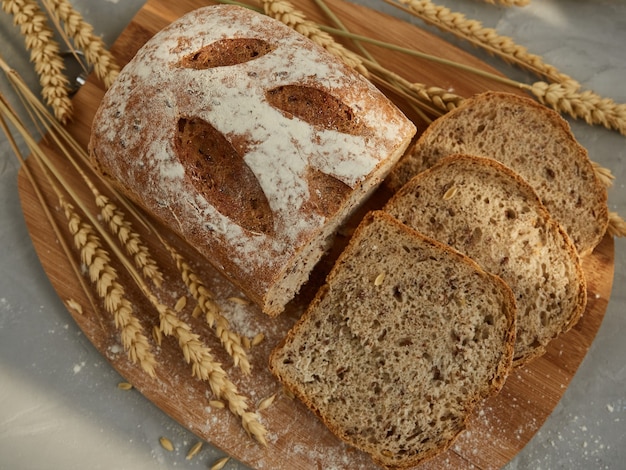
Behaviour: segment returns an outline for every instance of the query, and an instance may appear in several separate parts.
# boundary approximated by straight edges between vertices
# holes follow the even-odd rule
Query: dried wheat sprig
[[[66,123],[71,119],[72,111],[72,104],[69,97],[68,86],[69,82],[64,73],[65,67],[59,51],[59,45],[53,38],[53,31],[48,25],[46,16],[34,0],[2,0],[2,7],[5,12],[13,15],[13,23],[18,26],[25,39],[26,48],[30,51],[30,59],[38,76],[42,88],[41,93],[44,100],[53,110],[56,118],[60,123]]]
[[[505,62],[514,64],[539,76],[560,83],[573,82],[572,78],[561,72],[554,66],[546,63],[540,56],[531,53],[524,47],[515,43],[512,38],[500,35],[495,29],[484,27],[479,21],[468,19],[464,14],[455,12],[446,7],[437,5],[429,0],[385,0],[386,2],[415,16],[427,23],[483,49],[489,53],[501,58]]]
[[[196,301],[198,306],[205,315],[206,322],[214,329],[216,335],[227,353],[232,357],[234,365],[240,368],[243,373],[247,375],[251,372],[251,366],[246,352],[242,345],[242,340],[241,336],[231,329],[228,321],[220,312],[219,305],[215,302],[213,294],[209,290],[201,279],[193,270],[180,253],[177,252],[172,246],[163,239],[161,241],[174,261],[181,275],[183,281]]]
[[[215,360],[209,348],[202,343],[198,334],[194,333],[189,325],[180,319],[172,309],[161,303],[153,296],[149,296],[159,314],[161,331],[166,335],[176,338],[183,353],[186,362],[192,364],[192,375],[208,383],[216,399],[226,401],[231,412],[240,418],[243,427],[246,432],[261,444],[266,445],[266,437],[267,431],[259,421],[256,413],[250,412],[245,397],[239,394],[235,385],[229,378],[219,362]]]
[[[106,311],[113,315],[115,325],[120,331],[123,346],[132,362],[139,362],[144,371],[154,378],[155,374],[156,359],[152,353],[147,337],[143,333],[143,329],[138,319],[134,316],[132,303],[127,299],[123,286],[119,282],[117,273],[111,264],[111,259],[107,251],[103,248],[102,243],[92,226],[84,222],[71,204],[61,194],[59,201],[68,222],[68,228],[73,238],[75,246],[79,250],[82,263],[87,267],[90,279],[95,284],[97,294],[104,302],[104,307]]]
[[[342,60],[349,66],[353,68],[363,75],[368,77],[369,73],[363,65],[359,56],[334,40],[329,34],[320,29],[316,23],[306,19],[306,15],[301,11],[296,9],[291,2],[284,0],[262,0],[263,7],[265,14],[280,21],[318,44]]]
[[[100,209],[100,213],[103,219],[107,224],[111,232],[116,235],[128,254],[134,260],[136,268],[140,269],[145,278],[150,279],[156,287],[161,287],[163,280],[163,275],[156,262],[151,255],[148,247],[143,243],[139,234],[132,227],[131,223],[126,218],[124,212],[119,209],[108,197],[98,191],[95,186],[91,185],[92,192],[94,195],[96,204]]]
[[[102,39],[94,34],[93,27],[83,19],[82,15],[74,9],[72,5],[66,0],[42,0],[42,3],[48,11],[58,19],[63,22],[63,29],[67,35],[73,40],[76,47],[84,52],[84,56],[88,64],[92,65],[96,74],[102,81],[107,89],[111,86],[119,74],[120,69],[113,56],[106,47]]]

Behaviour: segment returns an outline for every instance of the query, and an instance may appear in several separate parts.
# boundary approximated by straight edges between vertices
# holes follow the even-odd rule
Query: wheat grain
[[[64,73],[65,67],[60,55],[59,44],[53,39],[53,31],[48,25],[47,18],[34,0],[2,0],[2,7],[5,12],[13,15],[13,23],[18,26],[25,39],[26,48],[30,51],[30,57],[42,88],[41,93],[44,100],[52,109],[57,120],[65,125],[72,117],[72,105],[68,91],[68,80]]]
[[[250,302],[244,298],[232,296],[227,298],[227,301],[240,305],[249,305]]]
[[[132,305],[125,295],[123,286],[117,281],[117,273],[110,263],[111,259],[107,251],[103,248],[100,240],[91,226],[83,222],[71,204],[61,197],[59,202],[68,222],[68,228],[73,237],[75,246],[80,252],[81,262],[87,267],[90,280],[95,284],[98,295],[104,302],[104,309],[113,315],[115,326],[119,329],[123,345],[133,363],[139,362],[144,371],[154,378],[155,372],[156,360],[150,349],[148,341],[138,320],[132,313]]]
[[[257,407],[257,411],[261,411],[266,409],[270,407],[273,403],[276,397],[276,394],[273,394],[269,396],[260,401],[259,405]]]
[[[127,382],[120,382],[117,384],[117,388],[121,390],[127,391],[132,389],[133,388],[132,384],[131,384]]]
[[[203,442],[199,441],[191,447],[188,452],[186,456],[186,460],[190,460],[198,454],[202,448]]]
[[[180,313],[185,307],[187,303],[187,297],[183,296],[181,296],[176,303],[174,307],[174,311],[178,313]]]
[[[225,403],[219,400],[210,400],[209,403],[210,406],[217,409],[224,409],[225,407]]]
[[[263,333],[259,333],[255,335],[250,342],[250,347],[253,347],[258,345],[265,340],[265,336]]]
[[[267,15],[280,21],[318,44],[366,77],[369,76],[369,72],[362,62],[361,58],[355,53],[347,49],[333,39],[331,35],[321,30],[317,24],[311,21],[306,19],[306,15],[301,11],[296,9],[291,2],[284,0],[262,0],[263,8]]]
[[[162,342],[162,332],[158,325],[154,325],[153,328],[152,332],[153,338],[154,341],[157,346],[161,346]]]
[[[166,437],[159,437],[159,442],[162,448],[170,452],[174,451],[174,446],[170,439]]]
[[[212,464],[210,468],[210,470],[222,470],[228,462],[230,459],[230,457],[224,457],[220,459],[219,459]]]
[[[68,308],[73,310],[77,313],[81,315],[83,314],[83,310],[82,305],[75,300],[71,298],[66,300],[66,305]]]
[[[94,34],[93,27],[83,19],[82,15],[74,9],[70,3],[66,0],[42,0],[42,2],[50,13],[63,23],[65,33],[73,40],[76,47],[84,52],[84,56],[88,64],[92,65],[96,74],[102,81],[106,88],[109,88],[118,76],[120,70],[113,56],[107,49],[102,39]]]
[[[242,337],[231,329],[228,321],[220,312],[218,304],[216,303],[212,294],[197,274],[192,269],[182,256],[169,244],[163,240],[164,245],[175,262],[178,269],[185,284],[205,316],[206,321],[213,329],[227,353],[232,357],[234,365],[239,368],[246,375],[251,372],[251,366],[246,352],[242,344]]]

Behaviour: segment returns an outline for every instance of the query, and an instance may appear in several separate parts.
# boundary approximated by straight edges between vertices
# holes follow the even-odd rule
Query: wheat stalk
[[[163,239],[161,241],[170,254],[176,265],[181,275],[183,281],[196,301],[200,310],[205,314],[206,321],[215,331],[215,333],[225,350],[233,359],[233,364],[238,367],[244,374],[248,375],[251,371],[251,366],[246,352],[242,345],[242,338],[235,332],[231,330],[228,320],[220,313],[219,307],[215,301],[214,297],[198,275],[194,271],[185,260],[172,246]]]
[[[346,64],[365,76],[369,75],[368,70],[364,67],[358,54],[354,53],[335,41],[329,34],[321,30],[317,24],[307,19],[305,14],[301,11],[296,9],[290,1],[286,0],[261,0],[265,14],[280,21],[313,41],[341,59]]]
[[[40,9],[34,0],[2,0],[2,7],[5,12],[12,14],[14,24],[20,27],[20,32],[24,36],[26,47],[30,52],[30,58],[39,77],[39,81],[42,88],[41,93],[44,100],[53,110],[56,118],[60,123],[65,123],[70,120],[72,113],[72,105],[68,91],[68,80],[64,73],[65,68],[59,52],[59,45],[53,38],[53,31],[48,25],[46,16]]]
[[[82,263],[87,267],[90,279],[96,286],[96,292],[103,301],[105,310],[113,315],[116,328],[120,331],[123,346],[132,362],[139,362],[144,371],[154,378],[155,372],[156,360],[150,349],[148,341],[138,320],[133,314],[132,303],[126,298],[124,288],[119,282],[117,273],[111,264],[111,259],[108,253],[102,246],[100,239],[91,225],[84,223],[72,205],[62,196],[58,199],[68,222],[68,228],[73,237],[75,246],[79,250]]]
[[[530,0],[482,0],[485,2],[490,4],[508,6],[526,6],[526,5],[530,4]]]
[[[230,411],[241,419],[242,426],[246,432],[261,444],[266,445],[266,437],[267,431],[259,421],[257,413],[249,412],[245,397],[239,394],[235,385],[229,378],[219,362],[215,360],[209,348],[202,343],[198,335],[192,331],[191,327],[180,319],[172,309],[159,302],[154,296],[149,296],[159,313],[160,323],[160,329],[165,335],[172,336],[176,338],[183,353],[186,362],[192,364],[192,375],[208,383],[216,399],[222,399],[227,402]]]
[[[84,52],[84,56],[88,64],[92,65],[96,74],[103,82],[106,88],[109,88],[118,76],[120,70],[113,56],[106,47],[102,39],[94,34],[93,27],[83,19],[82,15],[74,9],[68,0],[42,0],[43,4],[50,14],[58,20],[63,22],[63,31],[73,40],[76,47]]]

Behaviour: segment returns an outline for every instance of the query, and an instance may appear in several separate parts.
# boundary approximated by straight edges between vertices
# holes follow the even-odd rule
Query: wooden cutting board
[[[223,352],[210,327],[192,315],[192,301],[180,314],[215,353],[253,409],[266,397],[276,393],[276,399],[270,407],[259,412],[262,422],[269,430],[267,447],[263,448],[247,436],[236,419],[227,411],[209,407],[211,395],[208,385],[191,376],[191,371],[175,341],[165,338],[160,346],[152,344],[158,363],[156,379],[151,378],[126,357],[113,321],[91,290],[84,291],[58,239],[63,238],[71,247],[72,241],[58,199],[36,161],[31,156],[19,176],[19,189],[24,215],[44,270],[74,319],[86,335],[119,373],[167,414],[202,438],[252,467],[279,469],[346,468],[376,468],[367,456],[342,444],[302,405],[288,396],[268,372],[266,365],[269,352],[298,317],[328,264],[324,262],[301,298],[277,319],[270,319],[251,306],[234,300],[242,296],[190,248],[164,229],[158,229],[180,251],[209,286],[233,328],[249,338],[263,332],[265,340],[250,350],[253,368],[252,376],[242,376]],[[551,343],[547,353],[523,369],[514,371],[500,394],[481,405],[472,419],[468,429],[450,450],[420,468],[500,468],[518,453],[536,432],[557,404],[590,346],[602,321],[611,291],[613,276],[613,240],[607,236],[593,254],[583,262],[588,284],[589,303],[582,320],[569,332]],[[350,30],[482,68],[489,68],[471,56],[418,28],[367,9],[337,0],[327,0],[330,6]],[[449,89],[463,96],[490,89],[508,90],[501,85],[451,68],[389,52],[377,47],[367,46],[371,53],[385,66],[410,80]],[[150,0],[139,12],[116,42],[113,51],[121,64],[126,63],[141,45],[157,31],[187,11],[208,3],[189,0],[182,1]],[[172,307],[181,296],[189,296],[173,263],[152,232],[137,222],[133,225],[150,246],[164,273],[166,289],[158,291],[160,298]],[[75,97],[76,118],[69,130],[82,145],[86,145],[93,115],[103,94],[102,86],[92,77]],[[51,146],[44,141],[42,147],[68,184],[87,202],[88,210],[97,213],[89,191],[74,168]],[[148,336],[159,317],[114,260],[129,299]],[[323,20],[323,16],[310,1],[297,3],[310,19]],[[58,235],[47,220],[43,205],[49,207],[60,230]],[[424,125],[401,100],[396,100],[423,130]],[[374,204],[385,196],[379,193],[374,196]],[[34,186],[29,174],[38,182]]]

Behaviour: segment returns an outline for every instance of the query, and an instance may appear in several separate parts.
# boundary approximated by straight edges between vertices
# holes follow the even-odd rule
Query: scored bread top
[[[271,354],[270,367],[273,373],[321,418],[336,435],[371,455],[378,464],[391,468],[401,468],[414,465],[445,450],[463,429],[467,418],[477,401],[501,389],[510,369],[514,338],[515,304],[511,291],[502,280],[484,271],[472,260],[443,244],[416,232],[379,210],[366,215],[312,303],[285,339]]]
[[[451,246],[473,259],[486,270],[501,277],[513,289],[518,309],[517,328],[514,364],[519,366],[544,353],[547,345],[552,339],[573,326],[583,313],[586,303],[586,285],[578,255],[570,239],[541,203],[534,190],[516,173],[493,159],[464,155],[452,155],[442,159],[431,168],[417,175],[401,188],[388,202],[383,209],[410,227]]]
[[[486,92],[467,99],[458,107],[434,121],[405,155],[387,179],[390,187],[397,190],[413,176],[435,164],[439,159],[451,154],[460,153],[492,158],[506,165],[518,173],[531,185],[553,217],[562,225],[575,244],[581,256],[588,255],[601,240],[608,225],[607,190],[596,176],[587,152],[576,140],[567,122],[558,113],[528,97],[502,92]]]
[[[289,262],[334,217],[342,219],[371,186],[378,184],[395,163],[415,132],[413,124],[369,82],[308,39],[279,22],[245,8],[219,5],[197,9],[171,24],[147,42],[125,68],[105,96],[95,116],[89,150],[95,166],[131,198],[190,242],[256,301],[262,303],[263,294],[289,271],[304,269]]]

